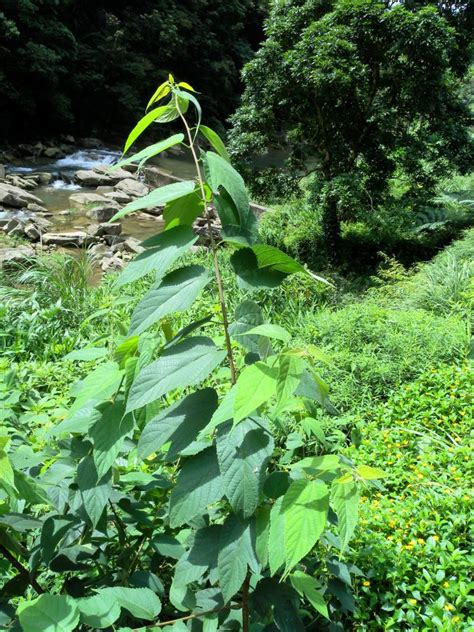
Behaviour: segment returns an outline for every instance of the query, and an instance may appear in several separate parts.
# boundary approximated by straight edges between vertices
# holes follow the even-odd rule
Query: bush
[[[365,494],[361,512],[361,526],[349,559],[364,572],[365,577],[357,579],[356,594],[357,609],[352,623],[359,630],[469,630],[474,625],[472,587],[470,576],[474,559],[472,552],[472,538],[474,527],[472,508],[472,436],[473,429],[472,400],[473,368],[467,365],[457,366],[443,366],[427,371],[414,382],[397,389],[385,404],[364,412],[359,418],[362,442],[356,457],[363,462],[375,464],[386,471],[385,488],[382,492]],[[347,456],[354,457],[357,451],[353,447],[347,451]]]

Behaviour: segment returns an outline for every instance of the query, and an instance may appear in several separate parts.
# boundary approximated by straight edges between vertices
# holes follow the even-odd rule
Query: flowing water
[[[79,192],[95,192],[94,188],[85,188],[73,182],[75,172],[81,169],[89,170],[99,165],[111,165],[120,158],[120,152],[107,149],[88,149],[76,151],[58,160],[39,159],[31,163],[20,166],[7,165],[7,172],[20,175],[35,172],[47,172],[52,174],[52,178],[49,184],[40,186],[30,192],[42,200],[44,205],[52,215],[49,219],[53,224],[50,231],[58,231],[83,230],[93,222],[86,214],[86,209],[74,209],[69,199],[72,194]],[[160,231],[162,224],[162,220],[143,213],[136,213],[122,219],[122,233],[139,239],[144,239]],[[160,157],[152,163],[172,175],[185,178],[194,177],[193,164],[185,154],[184,156]]]

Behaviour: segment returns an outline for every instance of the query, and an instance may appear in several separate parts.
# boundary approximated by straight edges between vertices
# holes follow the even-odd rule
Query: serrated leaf
[[[285,575],[306,555],[311,551],[325,528],[329,504],[329,496],[327,486],[320,481],[299,479],[293,482],[283,498],[281,511],[284,517],[284,535],[285,569]]]
[[[100,365],[90,373],[81,381],[74,383],[70,390],[71,395],[76,398],[74,403],[71,407],[69,413],[70,414],[82,408],[90,401],[102,402],[110,397],[117,391],[122,379],[123,373],[115,362],[107,362]]]
[[[191,265],[173,271],[165,276],[158,285],[152,288],[137,306],[132,316],[129,334],[138,335],[163,318],[171,313],[184,311],[190,307],[204,287],[208,284],[211,278],[207,270],[200,265]]]
[[[73,632],[78,624],[80,612],[74,600],[70,596],[62,595],[43,594],[33,600],[25,601],[19,605],[17,612],[23,632]]]
[[[389,475],[381,469],[365,465],[361,465],[356,470],[357,474],[364,480],[374,480],[385,477]]]
[[[208,506],[219,500],[223,496],[222,483],[215,448],[211,447],[196,455],[187,459],[179,473],[176,484],[171,494],[169,514],[171,527],[179,526],[193,519],[196,515],[204,513]]]
[[[161,610],[161,602],[159,598],[151,589],[147,588],[108,587],[100,589],[97,593],[103,598],[110,601],[110,603],[115,602],[121,607],[126,609],[135,618],[150,621],[154,620],[159,614]]]
[[[182,225],[192,226],[193,222],[204,212],[204,205],[199,193],[196,190],[189,194],[167,203],[163,211],[163,218],[165,221],[165,230],[169,230],[175,226]]]
[[[191,394],[164,410],[147,424],[140,437],[138,444],[138,454],[141,459],[148,457],[151,453],[156,452],[165,444],[171,444],[166,454],[168,460],[174,460],[181,451],[191,444],[197,437],[200,430],[208,424],[217,406],[217,395],[214,389],[207,388]]]
[[[340,552],[342,554],[346,548],[355,530],[358,520],[359,496],[359,492],[357,484],[353,483],[339,484],[333,483],[331,490],[331,502],[338,519],[338,532],[341,543]]]
[[[264,505],[257,510],[256,515],[256,554],[263,569],[268,565],[268,546],[270,530],[270,521],[271,505]]]
[[[94,461],[92,456],[86,456],[79,464],[77,471],[77,483],[83,503],[84,509],[93,527],[96,526],[106,506],[110,496],[111,490],[111,478],[110,471],[100,479],[97,473]]]
[[[190,180],[172,183],[153,190],[148,194],[133,201],[128,204],[115,214],[109,222],[112,223],[121,218],[131,213],[141,209],[162,206],[171,201],[189,194],[195,189],[195,182]]]
[[[286,403],[296,390],[301,380],[305,365],[302,359],[294,355],[280,354],[279,367],[276,389],[277,399],[277,406],[283,405]]]
[[[115,600],[111,600],[108,595],[97,594],[90,597],[80,599],[76,602],[80,612],[80,618],[82,623],[94,629],[103,629],[112,626],[115,621],[120,617],[120,606]]]
[[[177,586],[185,586],[189,584],[200,580],[206,571],[217,566],[217,558],[222,525],[212,525],[200,529],[196,532],[191,545],[187,552],[180,558],[175,568],[175,574],[172,582]]]
[[[338,455],[331,454],[315,457],[308,457],[290,465],[291,469],[300,469],[311,472],[320,471],[336,471],[340,466],[340,458]]]
[[[287,343],[291,340],[291,334],[287,330],[282,327],[278,325],[268,323],[264,323],[250,329],[246,333],[249,335],[256,335],[263,336],[282,341],[282,342]]]
[[[103,477],[109,470],[115,461],[123,445],[126,435],[130,433],[133,428],[133,419],[131,415],[124,415],[124,404],[121,402],[116,402],[105,405],[101,409],[101,417],[93,426],[90,430],[89,434],[94,444],[93,457],[97,473],[99,479]]]
[[[274,396],[276,389],[278,373],[278,368],[269,366],[262,362],[257,362],[243,369],[237,381],[234,404],[234,420],[237,423],[255,411],[260,406]]]
[[[197,384],[206,378],[225,358],[226,352],[217,349],[212,340],[202,336],[188,338],[165,350],[157,360],[143,369],[137,377],[130,390],[127,406],[127,413],[140,408],[176,388],[183,388]]]
[[[206,427],[202,429],[197,438],[198,440],[202,440],[211,433],[220,425],[233,418],[233,414],[235,394],[235,385],[233,385],[229,391],[225,395],[219,406],[213,414],[209,423]]]
[[[314,609],[327,619],[329,619],[329,615],[327,605],[321,592],[321,587],[316,579],[301,571],[295,571],[290,577],[291,582],[296,591],[310,602]]]
[[[229,327],[229,333],[242,345],[249,351],[265,357],[269,355],[271,351],[271,343],[267,340],[256,335],[248,335],[248,331],[263,323],[263,316],[260,307],[253,301],[249,300],[245,300],[237,306],[234,316],[234,320]]]
[[[169,267],[188,249],[195,243],[198,237],[189,226],[177,226],[169,230],[163,232],[154,237],[152,242],[144,242],[144,245],[149,245],[149,248],[135,257],[128,265],[121,274],[117,282],[117,288],[129,283],[135,281],[152,272],[156,272],[156,283],[166,274]]]
[[[284,535],[284,516],[282,511],[283,495],[276,500],[271,510],[270,517],[270,525],[268,543],[268,558],[271,575],[273,575],[285,564],[285,550],[283,545]]]
[[[247,518],[253,515],[258,505],[259,498],[263,485],[263,481],[267,463],[273,453],[274,445],[273,438],[263,420],[244,419],[235,429],[230,422],[225,427],[221,426],[217,435],[216,442],[217,455],[223,484],[223,490],[235,513]]]
[[[253,521],[242,521],[237,516],[229,515],[222,526],[217,564],[219,584],[226,604],[239,591],[245,579],[248,565],[253,567],[257,561],[254,546],[255,534]]]

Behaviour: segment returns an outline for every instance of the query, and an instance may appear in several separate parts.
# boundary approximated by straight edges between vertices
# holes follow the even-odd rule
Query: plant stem
[[[250,574],[248,572],[246,578],[242,587],[242,632],[249,632],[250,628],[249,622],[250,622],[248,603],[249,593],[250,578]]]
[[[28,577],[30,584],[35,591],[39,594],[45,593],[45,591],[38,583],[34,577],[30,573],[27,568],[22,565],[3,545],[0,545],[0,551],[3,555],[18,572],[22,575]]]
[[[185,127],[188,138],[191,151],[195,165],[204,207],[204,213],[207,221],[208,231],[213,259],[215,275],[218,288],[220,305],[223,322],[226,347],[228,361],[231,373],[231,380],[232,384],[236,383],[237,376],[229,332],[229,322],[224,289],[219,265],[217,255],[217,248],[212,231],[211,219],[209,209],[206,199],[203,179],[201,169],[194,145],[194,142],[191,131],[186,119],[180,110],[178,102],[176,99],[176,106]]]
[[[152,630],[170,625],[171,625],[177,622],[191,620],[203,617],[207,615],[221,612],[225,610],[236,610],[241,608],[241,605],[238,604],[234,605],[225,605],[225,606],[206,611],[195,613],[174,619],[154,624],[149,630]],[[140,628],[136,630],[141,630],[144,628]]]

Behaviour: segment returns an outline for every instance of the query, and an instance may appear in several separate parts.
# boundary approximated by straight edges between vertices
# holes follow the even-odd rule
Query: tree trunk
[[[338,215],[337,202],[335,195],[328,194],[324,202],[322,217],[322,225],[328,257],[331,262],[336,263],[340,262],[342,241],[341,236],[341,223]]]

